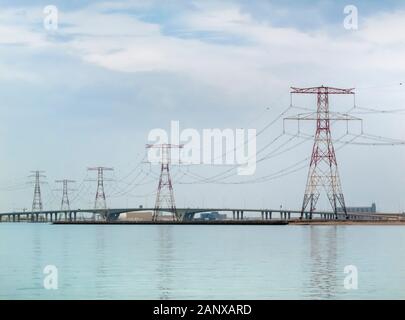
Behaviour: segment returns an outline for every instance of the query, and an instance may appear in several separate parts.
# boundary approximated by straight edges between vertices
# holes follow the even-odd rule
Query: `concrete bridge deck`
[[[0,213],[0,222],[19,222],[23,221],[28,222],[43,222],[66,221],[79,221],[78,214],[84,213],[100,215],[107,221],[117,221],[122,213],[136,212],[151,212],[155,208],[145,208],[139,207],[137,208],[123,208],[101,209],[82,209],[60,210],[44,210],[40,212],[30,212],[26,211],[18,212],[10,212]],[[231,214],[231,216],[226,220],[241,221],[253,220],[252,213],[255,220],[271,220],[275,219],[282,220],[292,220],[300,217],[301,211],[297,210],[279,209],[263,209],[219,208],[177,208],[177,214],[180,221],[193,221],[196,214],[211,212],[221,212]],[[348,213],[348,220],[368,220],[372,221],[385,220],[396,220],[405,219],[405,214],[389,213]],[[323,211],[318,212],[313,212],[314,219],[327,220],[347,220],[345,214],[339,213],[336,217],[333,212]],[[161,212],[172,212],[171,209],[162,208]],[[304,212],[304,216],[305,220],[309,218],[309,212]]]

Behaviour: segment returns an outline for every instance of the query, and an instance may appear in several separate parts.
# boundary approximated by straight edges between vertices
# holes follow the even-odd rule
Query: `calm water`
[[[317,299],[382,298],[405,299],[405,227],[373,226],[158,226],[58,226],[43,224],[18,224],[0,223],[0,299],[18,298],[23,299],[176,299]],[[345,290],[343,282],[346,275],[343,268],[347,265],[356,265],[359,273],[359,290]],[[58,270],[58,290],[46,290],[43,285],[44,275],[43,270],[46,265],[55,265]]]

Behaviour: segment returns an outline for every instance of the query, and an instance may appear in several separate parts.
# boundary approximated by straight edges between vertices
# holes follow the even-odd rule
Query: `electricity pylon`
[[[55,180],[56,183],[62,183],[63,185],[62,192],[61,209],[62,211],[67,210],[67,211],[70,210],[69,191],[73,191],[71,190],[69,190],[68,185],[69,183],[73,183],[76,181],[72,180],[65,179],[61,180]]]
[[[165,144],[160,144],[152,145],[150,144],[145,147],[150,148],[159,148],[161,157],[160,162],[161,167],[159,180],[152,221],[158,221],[162,214],[161,209],[165,208],[170,210],[172,217],[173,221],[178,221],[178,216],[176,208],[173,187],[172,180],[170,175],[171,153],[172,148],[183,148],[183,145]]]
[[[321,193],[321,189],[324,189],[331,205],[336,219],[338,218],[338,204],[347,218],[348,218],[346,206],[338,170],[338,166],[335,152],[332,140],[330,125],[331,120],[343,120],[347,121],[352,120],[362,120],[346,114],[329,112],[329,95],[354,95],[354,89],[343,89],[321,86],[322,87],[302,88],[298,88],[292,87],[291,94],[313,94],[317,95],[317,109],[316,113],[301,114],[296,117],[290,117],[285,120],[311,120],[316,121],[316,128],[305,192],[301,212],[301,220],[309,205],[309,218],[312,219],[312,215],[316,208],[317,203]]]
[[[102,167],[91,167],[93,168],[88,168],[89,171],[97,171],[97,189],[95,198],[94,209],[105,209],[107,208],[105,192],[104,187],[104,181],[108,181],[104,177],[104,171],[112,171],[113,169],[114,168]],[[88,180],[91,181],[96,181],[94,180]]]
[[[39,212],[43,211],[43,205],[41,195],[41,191],[40,184],[43,183],[39,180],[42,178],[45,178],[46,176],[42,174],[44,171],[37,170],[35,171],[31,171],[33,174],[28,177],[35,178],[34,185],[34,193],[32,205],[32,212]]]

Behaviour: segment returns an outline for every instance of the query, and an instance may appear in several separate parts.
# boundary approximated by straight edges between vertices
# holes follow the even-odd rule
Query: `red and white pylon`
[[[338,205],[347,218],[347,211],[338,170],[338,165],[332,139],[330,124],[330,120],[360,120],[345,114],[338,114],[338,116],[331,115],[329,108],[329,95],[354,95],[354,89],[343,89],[320,86],[322,87],[302,88],[298,88],[292,87],[291,94],[313,94],[317,95],[317,111],[314,117],[308,116],[287,119],[304,120],[316,120],[316,128],[305,192],[301,212],[301,218],[308,213],[307,217],[311,219],[322,190],[324,189],[333,211],[336,219],[338,218]]]
[[[160,163],[161,167],[159,180],[154,209],[152,220],[154,221],[158,221],[162,215],[162,209],[168,209],[172,215],[172,220],[175,221],[179,220],[176,208],[172,181],[170,173],[171,153],[172,148],[183,148],[183,145],[165,144],[160,144],[152,145],[150,144],[145,147],[150,148],[157,148],[161,149],[160,154]]]

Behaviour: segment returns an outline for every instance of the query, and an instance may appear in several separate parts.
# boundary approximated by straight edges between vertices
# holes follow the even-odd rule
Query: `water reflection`
[[[105,251],[106,251],[106,239],[108,239],[108,234],[106,234],[104,226],[96,227],[95,232],[96,259],[95,274],[96,272],[95,281],[95,286],[97,298],[104,298],[108,297],[106,287],[106,281],[107,271]]]
[[[240,298],[255,299],[272,298],[303,299],[400,298],[404,296],[404,288],[405,252],[398,249],[398,244],[405,243],[405,233],[403,228],[391,227],[298,226],[269,228],[265,227],[201,227],[190,228],[179,226],[83,226],[52,226],[36,224],[0,224],[0,299],[20,298],[41,299],[106,299],[128,298],[173,299]],[[42,269],[49,263],[58,267],[59,290],[44,290]],[[345,276],[344,266],[351,264],[360,266],[359,290],[345,290],[343,284]]]
[[[308,291],[306,294],[309,298],[316,299],[330,299],[336,296],[338,289],[338,274],[337,257],[338,255],[337,226],[326,227],[312,226],[309,229],[309,258],[309,285],[305,285]]]
[[[41,283],[42,275],[42,271],[44,267],[45,266],[41,266],[42,256],[43,252],[42,251],[42,228],[34,228],[33,231],[33,237],[32,241],[33,249],[32,251],[33,257],[31,261],[33,261],[32,265],[32,271],[31,269],[33,284],[34,282],[34,287],[42,288],[42,281]]]
[[[167,300],[172,298],[172,285],[171,287],[173,276],[173,258],[174,252],[173,233],[172,235],[173,230],[172,226],[163,225],[158,227],[158,241],[157,264],[157,287],[159,295],[159,299]]]

